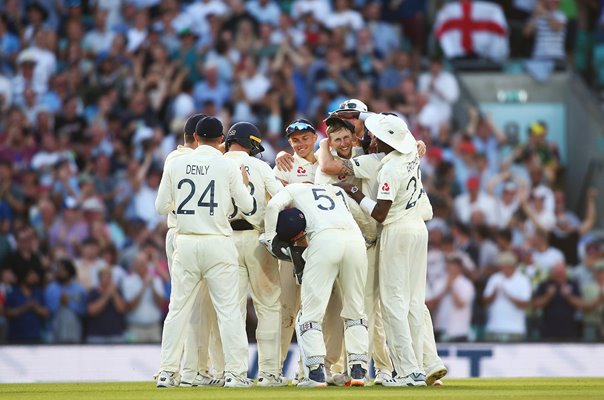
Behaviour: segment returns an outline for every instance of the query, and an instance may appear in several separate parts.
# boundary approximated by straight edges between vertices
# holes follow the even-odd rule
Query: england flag
[[[509,54],[508,27],[502,8],[496,4],[484,1],[463,0],[444,5],[437,15],[435,26],[435,34],[446,57],[450,58],[461,57],[475,54],[479,56],[499,61],[507,58]]]

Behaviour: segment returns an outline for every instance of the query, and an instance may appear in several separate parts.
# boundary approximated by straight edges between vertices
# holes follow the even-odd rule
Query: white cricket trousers
[[[239,308],[237,252],[232,238],[218,235],[177,235],[172,268],[172,289],[168,314],[165,320],[162,340],[160,370],[178,372],[187,326],[190,322],[196,297],[201,286],[201,281],[205,278],[213,305],[216,311],[225,361],[225,372],[230,372],[236,375],[246,375],[248,367],[248,344],[242,316]]]
[[[326,350],[322,331],[315,328],[306,329],[310,326],[321,326],[334,284],[337,279],[341,291],[342,307],[341,315],[345,324],[345,347],[349,364],[360,363],[367,369],[368,334],[366,326],[366,315],[364,309],[365,286],[367,275],[367,259],[364,240],[358,232],[332,229],[319,232],[312,237],[306,255],[306,263],[301,288],[301,307],[300,322],[301,339],[299,343],[305,356],[308,368],[323,361],[326,355]]]
[[[368,317],[369,351],[369,355],[374,361],[374,368],[377,370],[392,371],[393,367],[388,353],[379,296],[379,275],[377,265],[377,245],[373,245],[367,248],[368,269],[367,278],[365,289],[365,310]]]
[[[239,303],[243,319],[246,319],[248,291],[251,287],[251,296],[258,320],[256,335],[258,350],[258,364],[260,373],[267,373],[279,376],[281,372],[281,324],[280,301],[281,290],[279,272],[277,260],[273,257],[259,241],[259,233],[255,230],[247,230],[243,231],[234,231],[232,236],[238,252],[239,276]]]
[[[293,275],[294,265],[290,262],[278,260],[281,292],[280,298],[281,310],[281,350],[280,354],[281,358],[280,362],[282,366],[287,356],[295,327],[295,322],[297,313],[300,308],[300,285],[297,284],[296,279]]]
[[[378,260],[380,297],[387,341],[394,368],[399,376],[405,376],[422,369],[423,361],[425,289],[426,281],[428,231],[424,222],[418,215],[413,215],[383,226],[378,245]]]
[[[190,322],[186,328],[183,353],[182,381],[191,382],[199,372],[209,375],[211,367],[220,375],[224,370],[224,356],[218,328],[216,313],[212,304],[207,286],[204,279],[196,297]],[[176,245],[175,241],[177,233],[175,228],[168,228],[165,245],[169,272],[172,277],[171,267],[173,262],[173,254]]]

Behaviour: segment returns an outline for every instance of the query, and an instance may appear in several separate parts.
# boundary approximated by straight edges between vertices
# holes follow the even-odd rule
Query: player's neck
[[[309,162],[314,164],[315,162],[316,164],[317,160],[314,153],[312,151],[305,157],[303,157],[296,153],[298,156],[299,157],[304,159]]]

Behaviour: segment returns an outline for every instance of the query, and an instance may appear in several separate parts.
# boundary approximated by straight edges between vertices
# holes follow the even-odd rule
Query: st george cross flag
[[[495,60],[501,60],[507,58],[509,52],[508,29],[506,20],[502,9],[499,5],[484,1],[461,0],[461,1],[445,4],[437,14],[435,26],[435,34],[447,58],[461,57],[474,54]]]

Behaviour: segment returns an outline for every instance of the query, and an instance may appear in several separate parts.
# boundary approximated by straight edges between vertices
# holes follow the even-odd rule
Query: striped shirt
[[[536,19],[535,24],[536,34],[533,55],[533,59],[546,59],[553,60],[565,58],[565,47],[564,49],[565,35],[566,31],[564,26],[558,31],[554,31],[551,27],[548,21],[549,17],[565,25],[568,22],[566,17],[561,11],[554,11],[540,16]]]

